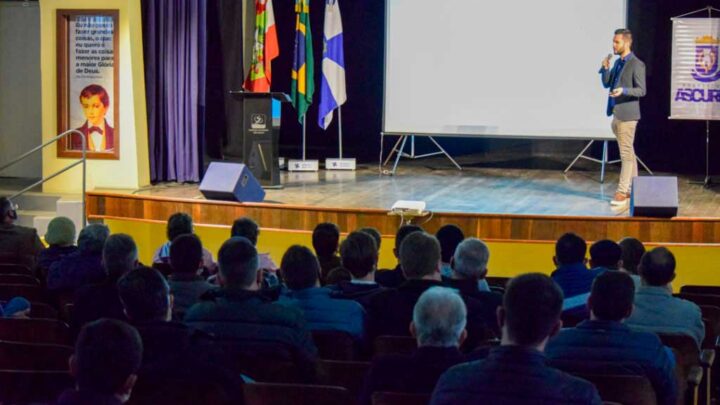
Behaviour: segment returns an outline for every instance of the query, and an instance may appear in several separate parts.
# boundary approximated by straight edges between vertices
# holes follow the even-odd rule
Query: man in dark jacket
[[[118,291],[127,317],[132,325],[136,327],[141,337],[144,349],[137,390],[144,397],[150,396],[156,391],[179,384],[193,384],[204,390],[216,389],[229,399],[233,398],[242,402],[240,388],[242,380],[229,371],[212,363],[213,347],[211,336],[182,324],[171,320],[173,302],[168,283],[158,271],[150,268],[139,268],[126,273],[118,282]]]
[[[430,400],[433,405],[467,403],[510,404],[602,404],[596,388],[589,382],[569,375],[547,365],[543,352],[548,339],[559,332],[562,325],[560,318],[563,299],[562,292],[550,278],[541,274],[525,274],[512,279],[507,286],[502,307],[498,311],[498,318],[502,331],[501,346],[491,350],[486,359],[455,366],[442,375]]]
[[[110,318],[122,320],[126,320],[123,307],[119,297],[117,282],[123,275],[137,267],[138,263],[138,254],[137,247],[131,236],[124,234],[115,234],[108,237],[102,252],[103,261],[105,269],[105,280],[97,284],[88,285],[78,289],[75,298],[71,319],[71,324],[76,330],[86,323],[101,318]]]
[[[77,384],[76,390],[65,391],[56,402],[60,405],[119,405],[128,401],[137,380],[137,373],[140,368],[143,350],[142,342],[138,333],[133,327],[123,322],[107,319],[102,319],[84,326],[75,344],[75,352],[70,361],[70,373],[75,377]]]
[[[393,250],[394,255],[398,260],[398,264],[394,269],[378,271],[375,277],[377,283],[384,287],[395,288],[399,286],[407,280],[401,268],[400,261],[400,248],[405,238],[412,233],[417,232],[422,232],[423,230],[420,226],[409,224],[400,227],[396,232],[395,243]]]
[[[591,374],[619,372],[611,368],[603,370],[602,366],[606,365],[610,367],[624,363],[636,365],[651,382],[656,392],[659,404],[675,404],[677,399],[677,387],[675,383],[674,358],[671,351],[663,345],[657,335],[647,332],[634,332],[622,323],[632,313],[635,290],[633,282],[628,274],[617,271],[607,271],[596,278],[587,304],[591,314],[590,320],[582,322],[575,328],[564,329],[550,341],[546,349],[546,353],[552,364],[567,371],[584,372]]]
[[[0,199],[0,257],[9,260],[34,267],[38,255],[44,248],[38,236],[36,229],[15,225],[17,218],[16,206],[5,196]]]
[[[104,245],[109,236],[109,228],[102,224],[90,224],[80,232],[77,251],[67,255],[52,264],[49,269],[47,277],[47,287],[51,290],[67,292],[73,292],[82,286],[102,282],[106,277],[106,272],[103,266],[102,257]]]
[[[418,348],[412,355],[391,354],[375,358],[367,375],[360,399],[360,404],[370,404],[373,392],[384,391],[410,393],[431,393],[440,375],[451,366],[470,360],[458,350],[468,334],[465,329],[467,311],[464,302],[457,292],[451,289],[442,287],[432,287],[421,295],[414,308],[413,319],[409,327],[412,335],[417,340]]]
[[[210,291],[186,313],[185,323],[213,335],[218,339],[234,343],[247,355],[259,359],[292,361],[300,369],[312,372],[317,351],[300,310],[283,306],[271,300],[260,291],[263,273],[258,271],[258,258],[256,250],[250,241],[242,237],[234,237],[225,242],[220,249],[218,256],[220,289]]]

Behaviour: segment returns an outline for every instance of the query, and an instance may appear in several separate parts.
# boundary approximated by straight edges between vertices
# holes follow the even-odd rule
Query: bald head
[[[666,247],[657,247],[645,253],[642,257],[638,270],[645,284],[651,286],[664,286],[669,284],[675,277],[675,272],[676,262],[673,254]]]

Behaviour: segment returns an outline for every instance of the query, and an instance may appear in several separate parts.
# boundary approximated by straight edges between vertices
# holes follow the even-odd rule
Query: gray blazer
[[[633,54],[631,54],[621,72],[616,87],[621,87],[625,89],[625,93],[615,99],[615,104],[613,112],[616,119],[623,121],[636,121],[641,118],[639,100],[638,98],[646,96],[646,71],[645,64]],[[620,62],[619,58],[611,69],[600,68],[602,82],[604,87],[610,89],[614,79],[613,75],[614,67]]]

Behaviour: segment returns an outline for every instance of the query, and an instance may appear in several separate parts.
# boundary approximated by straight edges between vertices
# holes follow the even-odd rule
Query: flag
[[[256,10],[256,23],[252,62],[248,75],[243,85],[244,89],[253,92],[269,92],[271,85],[271,61],[279,55],[279,48],[272,3],[272,0],[256,0],[255,4]]]
[[[312,98],[314,91],[314,65],[309,13],[309,0],[296,0],[295,6],[296,18],[296,29],[294,59],[292,71],[291,96],[293,106],[297,111],[298,115],[298,119],[302,122],[304,115],[312,102]]]
[[[347,98],[346,89],[342,22],[338,0],[326,0],[325,8],[322,71],[318,124],[322,129],[327,129],[333,118],[333,111],[345,102]]]

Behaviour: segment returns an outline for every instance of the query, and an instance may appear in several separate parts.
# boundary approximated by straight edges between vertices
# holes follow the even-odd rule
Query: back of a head
[[[416,336],[419,346],[453,347],[461,345],[461,336],[466,324],[467,309],[463,300],[455,290],[443,287],[432,287],[424,292],[416,302],[413,313],[413,321]]]
[[[110,234],[109,228],[103,224],[89,224],[83,229],[81,231],[78,238],[78,250],[88,255],[102,254],[104,246]]]
[[[192,219],[189,214],[183,213],[175,213],[168,218],[166,232],[167,238],[170,242],[178,236],[184,234],[193,233],[193,223]]]
[[[71,219],[63,216],[59,216],[54,218],[49,222],[45,236],[45,241],[52,246],[69,246],[75,244],[76,232],[75,225]]]
[[[589,301],[593,315],[599,320],[612,321],[620,321],[628,316],[632,310],[635,290],[634,284],[632,279],[628,274],[618,271],[605,271],[594,279]]]
[[[75,346],[74,364],[75,376],[79,390],[111,395],[121,391],[128,377],[137,373],[141,364],[143,348],[141,339],[136,329],[121,321],[109,319],[101,319],[84,325],[78,337]]]
[[[587,249],[587,245],[584,239],[573,233],[566,233],[557,240],[555,247],[555,256],[559,265],[569,265],[578,263],[582,263],[585,259]]]
[[[373,227],[365,227],[357,229],[358,232],[363,232],[368,234],[374,239],[376,243],[377,249],[379,252],[382,242],[382,236],[378,230],[379,229],[377,229]]]
[[[107,238],[102,254],[104,266],[111,280],[117,280],[124,274],[135,268],[138,260],[138,252],[137,247],[132,237],[126,234],[113,234]]]
[[[664,286],[668,284],[674,279],[676,263],[674,255],[666,247],[657,247],[647,252],[642,256],[639,267],[639,272],[645,284],[652,286]]]
[[[281,261],[280,269],[285,282],[288,288],[292,290],[300,290],[316,286],[320,271],[320,266],[317,258],[309,248],[299,245],[292,245],[285,253]]]
[[[203,251],[201,242],[197,236],[192,234],[184,234],[177,237],[171,242],[170,251],[170,264],[175,273],[192,274],[196,273],[200,266],[202,259]]]
[[[349,234],[340,245],[340,254],[343,267],[349,271],[354,279],[360,279],[366,276],[370,273],[375,270],[378,258],[378,252],[375,240],[371,235],[362,231],[356,231]]]
[[[548,276],[540,273],[531,273],[518,276],[510,280],[507,285],[503,300],[503,306],[505,313],[505,325],[509,337],[515,344],[525,346],[533,346],[540,343],[551,334],[561,315],[563,300],[563,293],[559,286]]]
[[[14,210],[14,206],[12,202],[9,198],[5,197],[0,197],[0,223],[4,222],[8,217],[13,215]]]
[[[453,224],[446,224],[439,228],[435,235],[439,242],[441,247],[441,258],[443,263],[449,263],[454,254],[458,244],[464,240],[465,238],[463,231],[457,226]]]
[[[404,238],[400,251],[400,262],[403,273],[407,279],[419,279],[431,275],[438,270],[441,256],[439,243],[435,237],[424,232],[414,232]]]
[[[633,274],[638,274],[638,266],[642,257],[645,252],[645,248],[642,242],[636,238],[626,237],[619,241],[618,243],[621,248],[622,252],[623,268]]]
[[[252,243],[247,239],[243,237],[233,237],[223,243],[218,253],[218,262],[220,274],[226,287],[232,287],[243,288],[250,287],[257,278],[257,274],[259,263],[256,249]]]
[[[312,236],[312,244],[315,251],[318,256],[325,257],[333,256],[337,252],[340,234],[338,226],[333,223],[325,222],[327,223],[320,223],[314,228]]]
[[[476,238],[471,237],[466,239],[459,244],[456,249],[453,258],[453,271],[459,276],[470,279],[479,279],[485,276],[490,255],[488,247],[484,242]]]
[[[424,230],[420,226],[411,224],[407,224],[409,225],[404,225],[399,228],[396,233],[395,240],[395,247],[396,253],[399,257],[400,248],[405,238],[412,233],[417,232],[421,232]]]
[[[602,267],[610,269],[617,269],[622,256],[622,249],[617,243],[611,240],[601,240],[592,244],[590,248],[590,256],[593,267]]]
[[[259,234],[259,227],[255,221],[248,217],[243,217],[235,220],[232,227],[231,232],[231,237],[236,237],[238,236],[247,238],[253,245],[257,245],[258,238]]]
[[[125,274],[118,282],[118,287],[119,295],[129,319],[135,322],[165,321],[170,307],[170,289],[168,284],[164,277],[157,270],[150,268],[144,267],[135,269]]]

